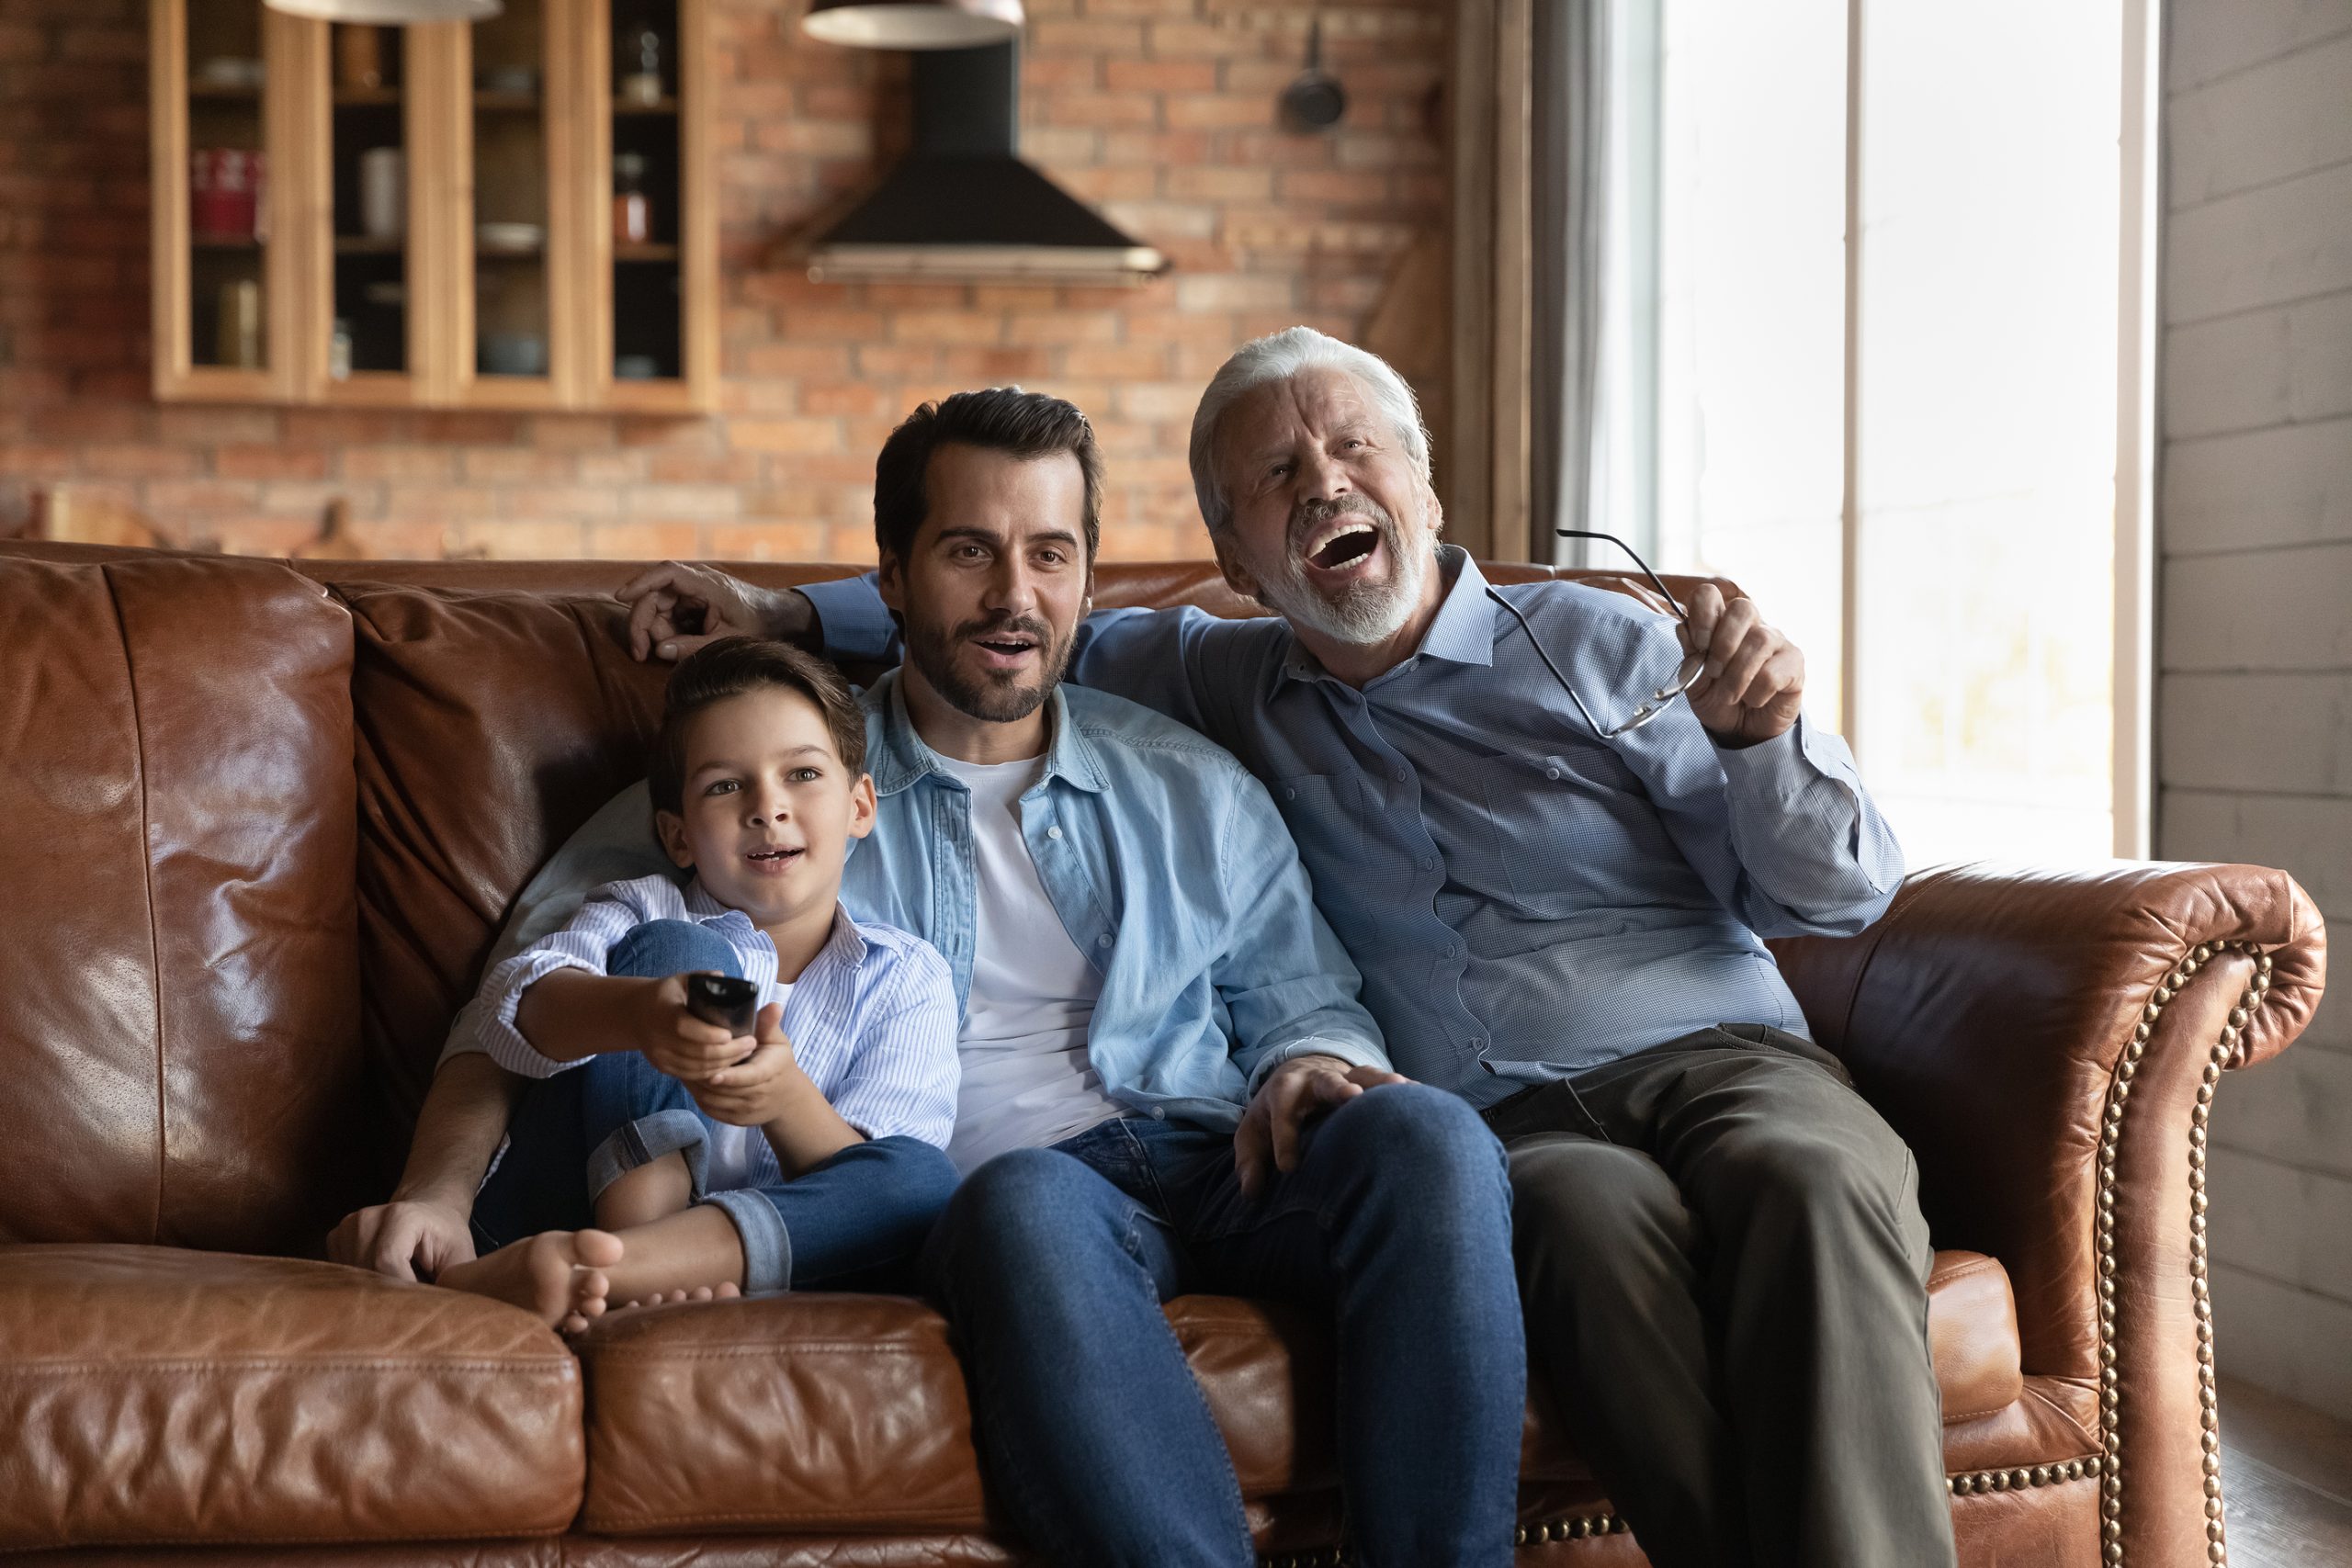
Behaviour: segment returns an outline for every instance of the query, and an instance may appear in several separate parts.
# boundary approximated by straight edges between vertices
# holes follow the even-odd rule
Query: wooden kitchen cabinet
[[[161,400],[700,412],[718,403],[717,249],[703,0],[507,0],[501,16],[479,22],[364,28],[288,17],[251,0],[153,0],[154,387]],[[615,159],[628,175],[616,210]]]

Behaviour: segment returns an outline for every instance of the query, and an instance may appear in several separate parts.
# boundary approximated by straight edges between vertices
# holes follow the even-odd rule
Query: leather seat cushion
[[[906,1298],[810,1293],[621,1314],[605,1320],[577,1347],[591,1390],[585,1529],[621,1536],[726,1530],[895,1532],[984,1529],[991,1522],[972,1455],[969,1404],[944,1321],[928,1307]],[[1224,1297],[1191,1296],[1170,1303],[1167,1313],[1231,1450],[1245,1496],[1253,1500],[1334,1486],[1334,1378],[1328,1327],[1312,1314]],[[1937,1375],[1954,1419],[2018,1401],[2022,1388],[2015,1317],[1999,1264],[1973,1253],[1943,1253],[1930,1280],[1930,1328]],[[1564,1441],[1539,1390],[1524,1428],[1523,1473],[1540,1494],[1593,1495],[1589,1472]],[[2032,1465],[2069,1455],[2018,1452],[1997,1461]]]
[[[0,1550],[103,1545],[346,1543],[554,1533],[577,1513],[584,1471],[579,1367],[559,1338],[526,1314],[488,1300],[322,1263],[130,1246],[33,1245],[0,1248],[0,1430],[7,1433],[9,1462],[0,1465]]]

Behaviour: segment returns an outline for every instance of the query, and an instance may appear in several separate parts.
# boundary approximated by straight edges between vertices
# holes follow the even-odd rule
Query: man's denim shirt
[[[1229,1130],[1269,1070],[1289,1057],[1323,1053],[1360,1066],[1388,1066],[1381,1035],[1360,1001],[1361,976],[1317,908],[1290,832],[1263,786],[1227,751],[1196,732],[1120,697],[1065,684],[1049,700],[1050,745],[1043,778],[1022,797],[1023,829],[1042,882],[1070,939],[1094,964],[1103,982],[1089,1032],[1090,1056],[1107,1093],[1143,1112]],[[969,794],[915,733],[894,670],[864,694],[879,815],[873,835],[852,845],[842,896],[854,919],[898,926],[932,942],[950,964],[960,1010],[967,1004],[975,947],[976,874]],[[617,796],[579,830],[526,887],[492,958],[493,963],[564,922],[596,885],[672,868],[651,834],[650,800],[642,782]],[[478,1048],[471,1007],[459,1019],[444,1056]]]

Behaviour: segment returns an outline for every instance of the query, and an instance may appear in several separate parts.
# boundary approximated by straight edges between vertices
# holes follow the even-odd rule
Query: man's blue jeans
[[[684,1086],[632,1052],[604,1055],[535,1085],[514,1116],[508,1150],[476,1198],[472,1225],[481,1251],[543,1230],[573,1230],[593,1224],[594,1198],[616,1176],[673,1151],[686,1156],[695,1200],[724,1207],[744,1244],[746,1289],[884,1288],[899,1281],[956,1183],[956,1171],[943,1151],[911,1138],[891,1136],[854,1145],[782,1185],[707,1194],[702,1138],[708,1126]],[[607,974],[653,978],[702,970],[741,975],[740,961],[723,938],[690,921],[659,920],[638,925],[607,952]]]
[[[1062,1568],[1250,1568],[1256,1559],[1229,1455],[1160,1306],[1182,1292],[1214,1292],[1300,1302],[1333,1313],[1339,1354],[1337,1434],[1351,1541],[1361,1568],[1499,1568],[1511,1558],[1525,1378],[1524,1341],[1510,1250],[1508,1178],[1500,1146],[1464,1100],[1422,1085],[1372,1089],[1310,1126],[1298,1167],[1254,1201],[1240,1194],[1229,1134],[1135,1117],[1108,1122],[1050,1148],[1012,1151],[975,1170],[953,1197],[923,1256],[924,1277],[958,1332],[986,1478],[1021,1533]]]

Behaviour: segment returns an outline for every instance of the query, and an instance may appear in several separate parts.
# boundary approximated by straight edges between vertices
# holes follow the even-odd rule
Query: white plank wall
[[[2165,126],[2166,167],[2161,415],[2157,853],[2166,857],[2282,865],[2307,886],[2328,918],[2340,993],[2352,993],[2352,0],[2169,0]],[[2281,1059],[2226,1079],[2214,1109],[2211,1218],[2220,1358],[2224,1372],[2352,1419],[2352,995],[2325,1000],[2309,1033]]]

